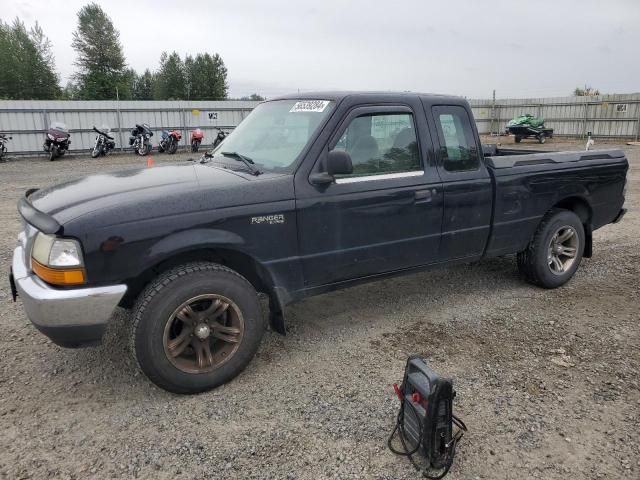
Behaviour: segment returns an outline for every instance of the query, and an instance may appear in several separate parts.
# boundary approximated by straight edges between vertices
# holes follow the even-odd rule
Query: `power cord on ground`
[[[440,473],[431,474],[429,470],[430,464],[423,468],[414,460],[413,455],[417,453],[423,442],[423,426],[421,422],[418,422],[419,430],[419,442],[411,451],[407,446],[406,435],[404,429],[404,414],[406,405],[413,409],[414,417],[419,418],[418,412],[411,403],[401,399],[401,406],[398,415],[396,424],[388,439],[388,448],[396,455],[408,457],[411,463],[418,472],[422,472],[422,476],[430,480],[439,480],[446,476],[452,465],[458,443],[467,430],[465,423],[458,417],[452,414],[452,422],[458,427],[457,431],[449,442],[445,446],[449,451],[446,465],[441,469]],[[393,439],[397,432],[403,450],[396,449],[393,445]]]

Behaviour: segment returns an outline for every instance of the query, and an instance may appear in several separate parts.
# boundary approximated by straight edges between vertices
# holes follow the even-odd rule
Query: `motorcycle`
[[[158,147],[158,152],[167,152],[168,154],[172,154],[176,153],[178,146],[179,142],[181,139],[182,135],[179,131],[175,130],[168,132],[163,130],[161,134],[161,138]]]
[[[43,150],[49,154],[49,160],[52,161],[57,157],[62,156],[68,151],[71,141],[70,140],[70,134],[65,124],[61,122],[53,122],[47,131],[45,141],[43,145]]]
[[[216,127],[216,130],[218,130],[218,133],[213,143],[212,147],[215,148],[229,135],[221,129]]]
[[[204,138],[204,134],[201,129],[197,128],[191,132],[190,145],[191,143],[191,152],[198,152],[200,144]]]
[[[12,139],[12,137],[5,134],[0,133],[0,161],[5,154],[6,154],[7,150],[6,145],[7,141]]]
[[[153,135],[148,124],[144,123],[142,124],[136,124],[135,128],[131,131],[131,135],[129,139],[129,145],[133,147],[134,150],[138,155],[143,156],[147,155],[151,152],[152,148],[150,139]]]
[[[94,147],[92,150],[91,155],[92,158],[96,158],[101,155],[108,155],[115,147],[115,139],[110,135],[110,131],[109,127],[102,127],[102,130],[97,129],[94,125],[93,129],[97,134]]]

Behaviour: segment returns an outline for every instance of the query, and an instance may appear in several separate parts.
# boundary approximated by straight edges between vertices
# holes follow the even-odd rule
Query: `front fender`
[[[244,239],[239,235],[229,231],[218,229],[192,229],[171,234],[160,239],[149,248],[145,255],[145,269],[158,264],[167,259],[183,252],[204,249],[227,248],[231,248],[242,251],[245,244]]]

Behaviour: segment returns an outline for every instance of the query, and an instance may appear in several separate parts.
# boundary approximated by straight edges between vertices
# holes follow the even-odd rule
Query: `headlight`
[[[86,277],[80,245],[76,240],[63,238],[59,238],[53,235],[38,233],[33,244],[32,255],[32,269],[35,274],[43,280],[49,283],[57,285],[76,285],[85,283]]]
[[[47,137],[51,140],[55,140],[55,137],[53,135],[49,134],[47,134]]]

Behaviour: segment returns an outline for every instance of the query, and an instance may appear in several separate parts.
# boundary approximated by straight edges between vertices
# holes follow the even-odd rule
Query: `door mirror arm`
[[[324,186],[334,182],[334,176],[326,172],[320,172],[318,173],[314,173],[309,176],[309,180],[311,184],[320,186]]]
[[[333,150],[327,153],[323,163],[325,171],[313,173],[309,177],[310,184],[325,186],[334,182],[336,175],[340,175],[351,174],[353,171],[352,163],[349,154],[343,151]]]

